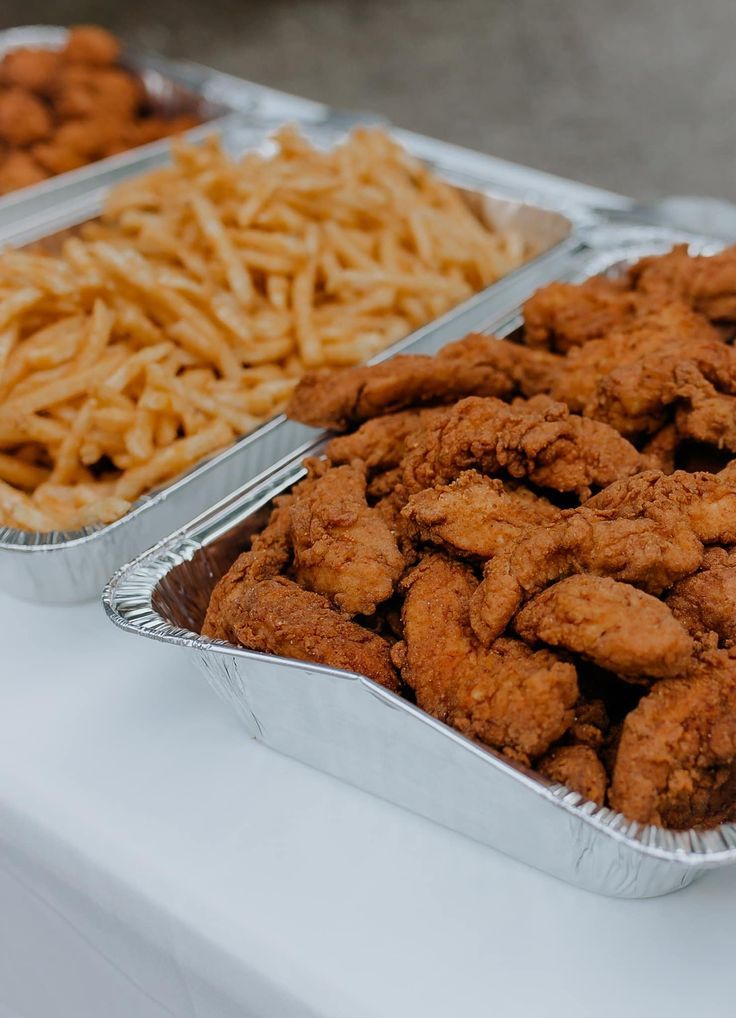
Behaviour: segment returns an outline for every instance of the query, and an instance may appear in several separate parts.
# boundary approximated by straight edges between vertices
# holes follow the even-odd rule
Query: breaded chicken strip
[[[537,290],[524,306],[524,340],[529,346],[549,348],[563,353],[606,335],[612,329],[633,319],[643,303],[641,297],[630,292],[626,279],[615,280],[597,275],[580,284],[555,282]]]
[[[679,470],[667,476],[656,470],[645,471],[627,479],[615,482],[585,502],[586,508],[604,511],[614,511],[619,518],[633,519],[660,510],[676,509],[686,515],[689,524],[698,539],[705,544],[736,544],[736,470],[729,466],[717,474],[702,471],[690,472]]]
[[[501,640],[488,651],[476,644],[469,622],[469,600],[477,583],[470,568],[435,553],[423,559],[402,583],[407,592],[402,611],[405,641],[394,646],[392,655],[406,682],[415,692],[419,707],[471,737],[526,762],[541,754],[569,728],[578,694],[575,668],[548,651],[534,652],[516,640]]]
[[[472,625],[477,635],[486,646],[502,634],[514,614],[525,601],[553,583],[572,575],[586,573],[632,583],[656,595],[678,580],[693,573],[700,566],[704,546],[694,533],[686,516],[673,509],[654,512],[653,517],[619,518],[614,514],[581,507],[564,513],[558,523],[529,529],[486,564],[483,579],[474,596],[471,608]]]
[[[708,651],[698,660],[687,678],[659,682],[625,719],[614,768],[610,798],[610,805],[633,821],[677,829],[685,829],[704,824],[712,825],[732,816],[736,794],[736,661],[730,651]]]
[[[585,409],[586,414],[607,423],[626,436],[646,435],[655,431],[665,423],[670,406],[687,410],[694,386],[696,391],[700,383],[707,383],[709,392],[731,394],[736,393],[736,352],[715,334],[708,339],[704,337],[694,342],[677,339],[633,361],[623,364],[600,379]],[[731,427],[730,435],[736,434],[736,428]],[[678,430],[683,431],[678,420]]]
[[[365,422],[354,432],[333,438],[325,448],[325,456],[332,465],[348,464],[356,460],[363,461],[370,472],[387,471],[399,465],[405,453],[407,440],[416,433],[436,420],[444,413],[444,408],[415,409],[408,410],[373,418]]]
[[[545,396],[543,409],[538,410],[519,401],[513,406],[492,398],[469,397],[457,403],[435,422],[408,442],[409,449],[404,460],[404,481],[411,492],[449,483],[465,470],[473,468],[487,474],[506,472],[516,478],[526,477],[536,485],[587,496],[591,487],[601,487],[644,468],[645,462],[633,446],[607,426],[571,414],[563,404],[550,402]]]
[[[381,514],[367,505],[365,466],[357,462],[329,469],[312,483],[306,492],[292,502],[289,511],[295,577],[302,586],[325,596],[347,615],[372,614],[378,605],[390,597],[404,569],[404,560],[398,548],[395,537]]]
[[[394,691],[398,690],[398,680],[390,658],[390,646],[386,640],[351,621],[331,607],[327,599],[319,594],[305,590],[283,576],[252,583],[242,583],[228,605],[227,625],[236,643],[250,649],[305,661],[309,661],[362,674]]]
[[[523,639],[531,643],[539,642],[577,653],[623,678],[662,678],[680,675],[687,669],[693,650],[692,639],[662,601],[630,585],[606,577],[577,574],[559,582],[529,602],[514,618],[514,628]]]
[[[736,645],[736,551],[713,547],[706,551],[701,568],[697,573],[675,584],[667,599],[667,603],[674,615],[696,639],[702,640],[714,633],[722,646],[730,647]]]
[[[252,538],[251,548],[239,556],[213,589],[201,633],[212,638],[236,642],[230,624],[231,603],[238,597],[243,587],[280,574],[287,568],[291,559],[290,520],[290,506],[296,497],[293,493],[276,500],[276,505],[265,528]]]
[[[736,322],[736,247],[731,247],[713,256],[689,256],[687,245],[676,245],[666,256],[652,256],[642,259],[629,270],[628,280],[638,293],[660,299],[678,298],[688,301],[694,309],[714,321],[727,322]]]
[[[558,747],[552,750],[536,764],[536,770],[551,781],[564,785],[569,789],[581,795],[585,799],[603,806],[608,784],[608,778],[604,767],[594,749],[586,745],[574,744]]]
[[[450,485],[426,489],[411,495],[402,513],[415,526],[422,541],[443,547],[456,554],[491,558],[532,526],[552,523],[560,518],[560,511],[547,500],[522,487],[514,489],[497,479],[489,478],[474,471],[465,471]]]
[[[305,424],[342,431],[371,418],[394,412],[408,407],[439,403],[446,404],[468,394],[510,396],[516,391],[516,382],[498,362],[496,347],[497,340],[492,337],[471,335],[442,349],[436,356],[416,355],[398,355],[374,365],[357,366],[338,371],[315,371],[307,373],[299,382],[286,409],[287,416]]]
[[[612,328],[601,337],[571,350],[550,375],[550,384],[546,391],[555,399],[567,403],[571,410],[581,412],[595,406],[597,388],[608,375],[616,371],[619,378],[624,367],[639,361],[643,357],[676,346],[683,356],[689,356],[700,347],[710,348],[713,343],[723,346],[722,338],[706,319],[692,311],[687,304],[676,301],[643,311],[639,315]]]

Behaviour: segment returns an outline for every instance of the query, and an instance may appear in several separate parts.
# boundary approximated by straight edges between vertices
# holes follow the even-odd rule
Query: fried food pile
[[[119,64],[121,45],[115,37],[100,27],[85,25],[71,28],[65,46],[60,50],[21,48],[8,52],[0,63],[0,195],[129,149],[188,129],[199,123],[199,119],[190,113],[168,118],[153,111],[141,79]]]
[[[409,355],[331,375],[313,372],[296,387],[288,411],[296,420],[340,431],[291,492],[276,499],[269,522],[215,586],[202,633],[259,651],[356,671],[413,700],[420,708],[522,766],[641,823],[677,829],[716,825],[736,815],[736,459],[715,472],[680,468],[684,448],[691,467],[694,438],[702,454],[736,450],[736,394],[730,341],[736,310],[736,248],[706,259],[680,249],[636,264],[621,280],[596,278],[577,286],[557,283],[537,292],[525,305],[523,334],[510,340],[472,334],[431,356]]]

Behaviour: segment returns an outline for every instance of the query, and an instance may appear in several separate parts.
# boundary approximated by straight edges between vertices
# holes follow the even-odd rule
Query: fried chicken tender
[[[612,484],[586,501],[585,508],[603,511],[614,511],[619,518],[633,519],[662,510],[677,510],[685,515],[696,537],[705,544],[736,544],[736,470],[729,466],[719,473],[677,471],[667,476],[658,471],[651,470]]]
[[[357,462],[332,468],[312,482],[308,490],[293,502],[289,509],[295,576],[302,586],[325,596],[347,615],[372,614],[378,605],[390,597],[404,569],[404,560],[394,536],[382,515],[367,505],[365,466]]]
[[[417,527],[421,541],[441,546],[459,555],[491,558],[532,526],[552,523],[560,518],[560,511],[547,500],[522,487],[511,489],[500,480],[489,478],[474,471],[465,471],[450,485],[426,489],[411,496],[401,514]]]
[[[723,346],[723,339],[704,317],[697,314],[684,302],[674,302],[644,310],[637,316],[615,326],[598,339],[591,340],[582,346],[571,349],[554,371],[550,368],[551,382],[547,390],[554,399],[567,403],[572,411],[585,411],[596,417],[588,408],[597,406],[597,390],[602,381],[614,371],[620,378],[626,366],[637,363],[642,357],[675,347],[680,356],[686,357],[703,346],[708,350],[713,343]],[[617,421],[608,420],[616,427]]]
[[[610,794],[610,805],[631,820],[676,829],[685,829],[701,825],[714,825],[732,817],[736,792],[736,662],[731,652],[714,650],[705,653],[694,665],[687,678],[659,682],[625,719],[615,763]]]
[[[473,468],[487,474],[506,472],[516,478],[526,477],[534,484],[563,492],[575,492],[585,498],[592,487],[602,487],[619,478],[628,476],[644,468],[645,462],[633,446],[612,429],[597,422],[572,415],[564,405],[546,400],[542,409],[533,409],[533,403],[509,405],[493,398],[470,397],[457,403],[434,423],[408,442],[409,450],[404,460],[404,481],[411,492],[448,483],[465,470]]]
[[[694,638],[702,641],[711,634],[715,634],[720,644],[729,647],[736,645],[736,550],[727,551],[723,548],[716,547],[707,549],[700,571],[676,584],[665,601],[675,616]]]
[[[546,587],[569,576],[584,573],[632,583],[656,595],[700,567],[704,547],[694,532],[686,515],[671,509],[649,509],[649,514],[634,518],[618,517],[614,514],[584,507],[564,512],[558,523],[529,529],[486,564],[483,579],[473,599],[471,614],[474,631],[487,646],[502,633],[519,607]]]
[[[218,582],[212,592],[202,629],[203,635],[231,642],[237,642],[231,625],[232,605],[238,598],[241,590],[262,580],[277,576],[287,569],[291,559],[290,520],[289,509],[295,498],[294,494],[280,497],[265,528],[253,536],[250,549],[240,555]]]
[[[319,594],[305,590],[287,578],[281,576],[239,585],[229,605],[228,625],[236,643],[250,649],[305,661],[309,661],[362,674],[393,691],[398,691],[398,679],[390,658],[390,645],[386,640],[352,621],[333,609],[327,599]]]
[[[338,371],[309,371],[297,385],[286,410],[287,416],[308,425],[343,431],[368,419],[411,407],[435,403],[449,403],[468,394],[507,396],[513,394],[517,385],[508,372],[498,365],[496,345],[499,341],[493,337],[471,335],[443,348],[436,356],[418,355],[399,355],[374,365],[355,366]]]
[[[675,340],[632,362],[621,365],[600,380],[586,408],[586,413],[609,424],[626,436],[646,435],[656,430],[667,420],[668,408],[675,404],[679,407],[686,406],[694,385],[696,390],[701,383],[709,383],[719,391],[727,393],[736,392],[736,351],[722,341],[715,331],[710,337],[703,336],[695,342]]]
[[[535,766],[538,772],[552,781],[564,785],[584,798],[600,806],[604,805],[608,782],[608,778],[604,767],[594,750],[590,746],[576,744],[557,747],[551,751]]]
[[[395,645],[391,653],[406,683],[414,690],[418,706],[469,736],[525,762],[541,754],[569,728],[578,694],[575,668],[548,651],[534,652],[523,644],[509,639],[499,641],[489,650],[482,649],[475,640],[469,622],[469,603],[476,581],[470,568],[436,553],[428,556],[401,582],[406,594],[402,610],[404,642]]]
[[[370,471],[386,471],[399,466],[405,453],[408,439],[433,422],[444,412],[444,408],[430,408],[417,410],[408,410],[370,419],[360,426],[355,432],[338,436],[330,441],[325,450],[325,455],[329,462],[335,465],[350,463],[356,460],[362,460]]]
[[[693,308],[713,321],[722,322],[736,322],[736,247],[731,247],[713,256],[689,256],[687,245],[676,245],[667,255],[646,257],[630,268],[627,279],[637,292],[650,297],[669,300],[676,298],[688,301]]]
[[[575,652],[623,678],[662,678],[680,675],[687,669],[693,650],[692,641],[686,630],[662,601],[628,584],[605,577],[590,575],[575,575],[561,581],[543,592],[522,608],[514,619],[514,628],[523,639],[531,643],[542,642],[557,648]]]
[[[626,280],[613,280],[598,275],[580,284],[554,282],[538,290],[526,302],[523,309],[524,321],[524,343],[534,347],[545,347],[562,353],[605,336],[613,328],[633,319],[642,305],[642,298],[630,291]]]

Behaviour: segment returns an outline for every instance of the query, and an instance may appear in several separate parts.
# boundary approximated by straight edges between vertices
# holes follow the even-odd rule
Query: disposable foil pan
[[[236,710],[251,735],[279,751],[468,836],[568,882],[602,894],[633,898],[661,895],[684,887],[708,869],[736,862],[736,824],[726,824],[709,831],[673,832],[632,822],[608,808],[599,807],[562,786],[534,776],[469,739],[363,676],[318,665],[257,653],[199,635],[212,586],[264,522],[273,498],[291,487],[304,473],[300,456],[293,456],[117,572],[104,591],[103,602],[109,618],[124,630],[191,651],[213,688]],[[561,278],[578,279],[599,271],[615,272],[645,253],[660,253],[681,237],[666,231],[633,231],[618,232],[619,246],[606,252],[589,249],[570,258]],[[518,325],[520,312],[498,302],[495,316],[486,322],[487,331],[509,335]],[[302,451],[318,456],[324,445],[323,435]],[[692,246],[705,254],[718,247],[700,239]],[[434,349],[432,341],[416,340],[413,351]]]
[[[0,587],[21,598],[44,601],[77,601],[96,597],[115,568],[299,447],[315,433],[280,416],[160,490],[142,497],[124,517],[106,526],[89,526],[78,531],[41,534],[0,527]],[[534,203],[525,191],[493,187],[493,182],[459,179],[456,167],[446,177],[454,181],[477,211],[493,225],[515,227],[539,256],[441,318],[384,351],[379,360],[418,340],[436,347],[485,325],[497,298],[514,304],[531,290],[556,275],[559,257],[578,244],[574,231],[590,223],[590,215],[566,202],[563,208]],[[27,201],[24,215],[12,224],[0,224],[0,247],[28,244],[95,217],[99,212],[108,189],[107,173],[103,167],[82,193],[74,186],[59,184],[53,209]],[[265,127],[230,122],[216,127],[224,146],[235,156],[251,149],[267,150],[271,143]],[[328,148],[346,135],[344,124],[329,121],[304,129],[314,143]],[[443,173],[441,142],[437,144],[432,162],[437,172]],[[136,164],[129,165],[126,176],[136,175]]]
[[[132,48],[125,48],[120,62],[141,77],[150,105],[157,114],[171,117],[183,114],[194,114],[206,125],[218,121],[236,111],[257,121],[273,118],[322,121],[329,112],[324,105],[294,96],[187,61],[174,60]],[[0,223],[12,221],[18,215],[23,215],[23,200],[32,196],[39,205],[52,206],[59,181],[77,186],[82,194],[98,177],[96,171],[103,167],[110,172],[112,179],[132,164],[140,170],[140,160],[143,153],[151,166],[166,160],[169,149],[169,139],[163,139],[105,159],[0,197]],[[64,45],[69,30],[58,26],[33,25],[0,30],[0,60],[7,52],[24,47],[58,49]],[[204,132],[201,126],[183,134],[188,138],[197,138]]]

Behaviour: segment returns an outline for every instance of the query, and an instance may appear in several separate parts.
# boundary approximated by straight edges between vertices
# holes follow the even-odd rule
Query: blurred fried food
[[[106,156],[191,128],[200,121],[195,115],[157,116],[140,79],[118,63],[121,51],[121,43],[105,29],[90,25],[71,27],[65,46],[57,51],[29,48],[10,50],[0,62],[0,195],[38,182],[50,176],[69,171]]]

